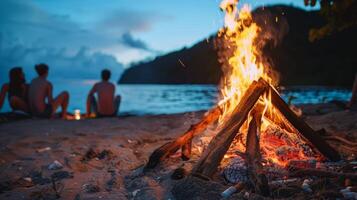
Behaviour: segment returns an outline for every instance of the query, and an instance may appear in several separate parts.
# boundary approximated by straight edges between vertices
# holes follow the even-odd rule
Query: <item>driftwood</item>
[[[183,152],[182,157],[184,159],[189,159],[191,152],[191,148],[192,138],[201,133],[206,129],[209,125],[217,120],[221,114],[221,108],[218,106],[208,112],[200,122],[196,124],[191,126],[187,131],[175,140],[165,144],[154,151],[151,155],[148,162],[145,167],[146,170],[151,169],[157,166],[162,160],[171,155],[181,148],[182,148]]]
[[[335,147],[342,151],[346,153],[356,154],[357,152],[357,143],[355,142],[350,141],[342,137],[338,136],[325,136],[324,139],[328,141],[337,141],[333,144],[337,145]]]
[[[276,91],[270,85],[269,87],[269,95],[271,95],[271,101],[272,103],[290,123],[303,137],[308,142],[313,146],[324,156],[329,159],[333,161],[339,161],[341,158],[338,152],[334,149],[327,143],[325,141],[320,135],[316,134],[314,130],[302,119],[297,116],[289,107]]]
[[[270,191],[268,183],[268,180],[263,171],[263,167],[261,161],[260,146],[258,136],[259,138],[260,132],[261,123],[263,108],[261,110],[258,104],[251,114],[253,117],[249,123],[246,146],[246,159],[248,171],[248,174],[250,181],[255,189],[255,192],[264,196],[270,196]]]
[[[289,173],[289,177],[311,177],[313,176],[327,178],[347,178],[356,181],[357,179],[357,173],[346,173],[330,171],[317,169],[311,168],[305,168],[303,169],[296,169]]]
[[[266,90],[269,86],[264,82],[260,80],[252,83],[247,90],[240,101],[227,122],[215,137],[211,141],[207,148],[204,152],[200,159],[192,171],[192,175],[197,175],[200,177],[211,177],[217,169],[224,155],[227,151],[240,128],[245,121],[250,111],[256,103],[259,98]]]

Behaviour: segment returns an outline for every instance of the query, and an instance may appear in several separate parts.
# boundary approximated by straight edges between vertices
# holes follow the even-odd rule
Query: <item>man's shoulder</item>
[[[52,86],[52,84],[49,80],[42,78],[40,78],[40,81],[44,84],[48,86]]]
[[[50,87],[54,86],[53,85],[50,81],[46,80],[46,84]]]
[[[113,87],[115,87],[115,84],[111,82],[107,82]]]
[[[95,83],[94,83],[93,87],[97,87],[102,84],[100,83],[102,82],[97,82]]]
[[[30,86],[31,85],[35,83],[45,85],[52,86],[52,83],[46,79],[45,79],[38,77],[31,80],[33,81],[30,82]]]
[[[110,86],[115,87],[115,86],[112,82],[106,81],[101,81],[96,83],[97,85]]]

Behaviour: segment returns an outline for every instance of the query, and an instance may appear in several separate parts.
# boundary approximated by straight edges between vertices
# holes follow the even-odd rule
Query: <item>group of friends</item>
[[[53,84],[47,79],[49,72],[49,68],[47,64],[40,63],[34,66],[38,76],[32,80],[29,84],[26,81],[24,73],[21,67],[15,67],[9,70],[9,82],[2,85],[0,96],[0,110],[1,110],[7,95],[10,106],[14,111],[21,111],[33,116],[43,118],[55,118],[57,109],[61,108],[60,116],[64,119],[72,119],[73,115],[67,113],[68,106],[70,98],[70,94],[66,91],[61,92],[55,98],[53,95]],[[87,96],[86,109],[86,116],[109,117],[116,116],[119,109],[121,98],[119,95],[115,96],[115,85],[109,81],[111,73],[107,68],[101,71],[101,81],[94,84]]]
[[[72,119],[74,116],[67,113],[70,96],[67,91],[63,91],[55,97],[53,97],[53,86],[51,82],[47,80],[49,69],[48,65],[42,63],[34,66],[38,76],[28,84],[26,83],[25,76],[21,67],[14,67],[9,72],[9,83],[6,83],[2,86],[0,94],[0,111],[7,95],[10,106],[15,111],[21,111],[36,117],[47,118],[54,118],[57,110],[61,108],[60,118],[68,119]],[[94,85],[88,93],[86,105],[86,117],[112,117],[117,115],[121,100],[120,95],[115,96],[115,85],[109,81],[111,73],[107,68],[101,71],[101,81],[94,84]],[[357,107],[357,75],[353,86],[351,99],[347,106],[350,108]]]

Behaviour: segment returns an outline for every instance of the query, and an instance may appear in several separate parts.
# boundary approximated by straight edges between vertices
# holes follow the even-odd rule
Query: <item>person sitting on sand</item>
[[[357,75],[356,73],[355,78],[352,90],[352,96],[349,103],[348,104],[348,108],[353,109],[357,109]]]
[[[62,108],[61,118],[66,119],[67,117],[67,108],[69,101],[69,93],[65,91],[60,93],[56,98],[53,98],[53,87],[51,83],[47,79],[49,69],[46,64],[39,64],[34,67],[39,77],[33,79],[30,84],[29,91],[29,105],[31,113],[35,116],[40,117],[48,118],[52,118],[58,107]]]
[[[2,87],[0,94],[0,110],[3,105],[5,100],[6,94],[7,92],[8,94],[8,100],[11,107],[14,112],[16,110],[21,111],[27,113],[29,112],[28,105],[27,93],[28,91],[28,84],[26,84],[25,76],[21,67],[13,67],[9,72],[9,83],[4,84]]]
[[[111,73],[108,69],[104,69],[103,71],[102,69],[101,75],[102,81],[95,83],[88,95],[86,109],[87,107],[87,117],[91,116],[91,113],[93,113],[98,117],[112,117],[116,116],[118,111],[121,99],[120,95],[114,97],[115,93],[115,85],[109,81],[111,74]],[[96,100],[95,94],[97,94],[97,98]]]

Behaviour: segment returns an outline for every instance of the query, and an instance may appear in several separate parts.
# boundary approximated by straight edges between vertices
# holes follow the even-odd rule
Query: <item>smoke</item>
[[[260,52],[258,57],[259,61],[263,63],[266,67],[268,75],[272,78],[273,82],[272,84],[276,86],[279,85],[280,75],[274,68],[274,63],[270,57],[266,54],[264,50],[268,47],[273,48],[281,44],[284,38],[289,32],[289,25],[287,20],[283,13],[273,13],[263,7],[264,8],[259,8],[253,12],[253,19],[255,23],[257,23],[260,28],[260,31],[256,40],[256,44]]]
[[[279,45],[283,40],[289,31],[289,27],[288,23],[286,19],[282,13],[276,14],[271,13],[270,11],[263,8],[260,8],[252,12],[252,19],[246,19],[242,22],[247,26],[251,26],[248,24],[254,23],[258,25],[258,34],[254,41],[255,48],[256,63],[264,63],[264,69],[268,76],[272,78],[272,84],[276,86],[279,81],[279,73],[274,70],[274,63],[266,53],[265,55],[264,50],[268,47],[275,47]],[[222,67],[223,74],[230,74],[232,67],[229,62],[229,58],[233,56],[237,48],[233,42],[225,38],[225,29],[219,33],[217,38],[215,41],[215,46],[217,50],[218,57]],[[224,82],[226,80],[221,80]]]
[[[254,22],[258,24],[261,29],[257,39],[258,46],[262,48],[269,43],[273,44],[273,46],[276,46],[280,44],[285,36],[289,31],[289,26],[286,18],[284,17],[283,13],[275,14],[272,13],[268,10],[263,8],[259,8],[253,12],[253,18]]]

